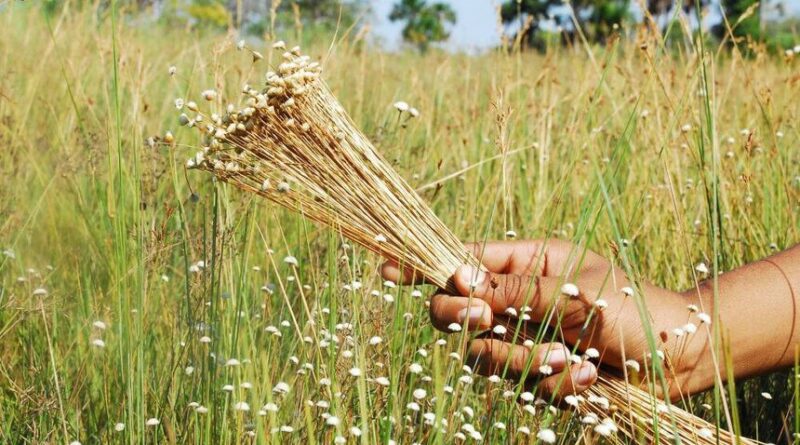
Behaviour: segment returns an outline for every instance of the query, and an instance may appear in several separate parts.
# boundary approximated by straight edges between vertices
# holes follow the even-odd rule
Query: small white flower
[[[612,432],[608,425],[601,423],[594,426],[593,430],[594,432],[599,435],[603,437],[609,437],[612,433]]]
[[[334,439],[334,444],[338,445],[342,445],[346,444],[347,440],[347,439],[342,436],[338,436],[338,434]]]
[[[294,428],[288,425],[284,425],[280,427],[280,431],[286,433],[290,433],[294,432]]]
[[[505,326],[500,325],[496,325],[492,330],[494,333],[498,335],[502,335],[506,334],[507,330]]]
[[[379,377],[375,378],[375,382],[380,385],[386,387],[390,386],[390,380],[386,377],[380,376],[382,377]]]
[[[525,426],[522,426],[517,429],[517,432],[520,434],[526,435],[530,435],[531,432],[529,428]]]
[[[495,428],[501,430],[506,430],[506,426],[505,423],[501,422],[497,422],[492,426]]]
[[[326,419],[326,423],[328,426],[332,426],[334,427],[338,426],[341,422],[339,418],[335,416],[331,416]]]
[[[202,336],[199,340],[200,343],[202,343],[206,344],[211,342],[211,338],[207,336]]]
[[[711,324],[711,318],[708,314],[701,312],[697,314],[697,318],[699,319],[701,323],[710,324]]]
[[[418,298],[422,297],[422,293],[420,290],[416,290],[416,289],[411,292],[411,296],[414,298]]]
[[[155,418],[149,418],[148,420],[147,418],[145,425],[148,426],[156,426],[160,424],[160,423],[159,419]]]
[[[232,384],[227,384],[222,387],[222,391],[227,392],[233,392],[235,388],[234,387]]]
[[[561,287],[561,293],[570,297],[578,297],[580,292],[578,288],[575,284],[571,283],[564,283]]]
[[[232,367],[240,366],[241,362],[238,359],[234,358],[230,358],[225,364],[225,366]]]
[[[379,344],[383,341],[381,337],[377,336],[374,336],[369,339],[369,344],[373,346],[375,346]]]
[[[241,50],[244,49],[246,44],[245,40],[239,40],[236,45],[237,50]]]
[[[278,412],[279,408],[275,403],[270,402],[266,404],[265,404],[262,409],[265,411],[270,412]]]
[[[598,418],[596,414],[594,413],[589,413],[587,414],[581,418],[581,423],[585,425],[593,425],[598,423]]]
[[[42,288],[37,288],[32,292],[33,296],[38,296],[42,297],[48,295],[48,291],[46,289]]]
[[[624,295],[629,297],[634,295],[634,291],[633,288],[626,286],[620,289],[623,294]]]
[[[630,359],[625,361],[625,366],[633,371],[638,373],[640,370],[640,365],[637,361]]]
[[[348,371],[350,375],[354,377],[358,377],[362,375],[362,370],[361,372],[360,368],[354,367]]]
[[[585,355],[589,358],[590,358],[594,359],[599,357],[600,355],[598,350],[594,348],[589,348],[585,351]]]
[[[539,366],[538,370],[540,374],[545,375],[550,375],[554,372],[552,366],[545,364]]]
[[[502,380],[498,375],[494,374],[488,377],[488,381],[495,384],[500,383]]]
[[[556,439],[556,434],[550,429],[545,428],[539,431],[538,432],[536,437],[543,442],[549,444],[555,443]]]
[[[174,76],[177,72],[177,68],[174,66],[169,66],[168,71],[168,72],[170,76]]]
[[[383,235],[381,234],[379,234],[375,236],[374,240],[378,243],[385,243],[387,242],[387,238]]]
[[[285,394],[290,392],[290,388],[288,384],[284,382],[279,382],[274,386],[273,391],[274,393]]]
[[[704,428],[700,428],[697,432],[698,436],[699,436],[706,439],[713,439],[714,435],[712,431],[710,429],[703,427]]]
[[[574,395],[566,395],[563,400],[566,404],[571,406],[577,408],[579,404],[579,399]]]
[[[398,101],[393,104],[393,107],[402,113],[408,111],[410,107],[407,102],[402,101]]]
[[[119,422],[114,425],[114,429],[116,432],[120,432],[124,430],[125,428],[125,424],[120,422]]]
[[[413,373],[414,374],[418,374],[422,372],[423,370],[422,366],[416,363],[411,363],[413,364],[409,365],[409,372]]]
[[[427,395],[427,391],[421,388],[418,388],[413,391],[412,395],[415,399],[419,400],[424,399]]]
[[[93,327],[98,329],[101,330],[105,330],[107,327],[105,323],[102,321],[98,320],[93,322]]]
[[[458,332],[462,330],[462,326],[458,323],[455,323],[455,322],[448,325],[448,330],[450,330],[452,332]]]
[[[419,404],[415,402],[411,402],[406,405],[406,408],[412,411],[417,412],[421,409]]]
[[[608,303],[606,300],[602,299],[597,299],[594,304],[597,309],[601,311],[607,308],[608,307]]]
[[[509,230],[505,232],[505,234],[506,238],[513,239],[517,237],[517,232],[513,230]]]
[[[250,407],[248,403],[244,402],[238,402],[234,405],[234,409],[237,411],[247,412],[250,411]]]
[[[201,95],[205,100],[209,101],[213,101],[217,96],[217,92],[211,89],[207,89],[209,90],[204,90],[201,94]]]
[[[200,414],[204,414],[208,413],[209,409],[206,407],[202,406],[198,406],[195,410],[196,413]]]
[[[695,270],[699,273],[704,274],[708,274],[709,270],[707,266],[704,262],[700,262],[695,266]]]
[[[681,127],[681,131],[684,133],[688,133],[687,132],[691,131],[692,128],[690,124],[685,124]]]
[[[419,117],[420,113],[419,110],[413,107],[410,107],[408,111],[410,115],[412,118],[416,118]]]
[[[299,262],[298,261],[294,256],[287,256],[283,259],[284,263],[288,264],[292,266],[298,266]]]
[[[772,395],[768,392],[762,392],[761,395],[764,399],[771,400],[772,400]]]
[[[350,428],[350,434],[356,437],[360,437],[362,434],[362,432],[360,428],[356,426],[354,426]]]
[[[104,341],[101,339],[96,339],[91,342],[92,346],[96,347],[97,348],[103,348],[106,346]]]
[[[520,394],[520,399],[524,401],[525,402],[531,402],[534,400],[534,396],[531,392],[527,392],[527,391]]]

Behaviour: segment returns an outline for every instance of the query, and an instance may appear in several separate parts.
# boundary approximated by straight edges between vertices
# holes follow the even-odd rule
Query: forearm
[[[697,290],[687,291],[687,296],[699,297],[706,311],[712,315],[715,301],[718,305],[719,323],[718,327],[726,347],[717,347],[716,367],[711,352],[714,325],[708,327],[708,333],[703,327],[697,346],[699,376],[694,377],[695,386],[711,386],[717,373],[725,380],[731,373],[736,379],[764,373],[790,366],[794,363],[795,346],[800,342],[800,303],[797,299],[800,288],[800,245],[773,256],[760,260],[719,276],[716,294],[712,278],[703,282]],[[729,355],[733,370],[725,369],[725,355]]]

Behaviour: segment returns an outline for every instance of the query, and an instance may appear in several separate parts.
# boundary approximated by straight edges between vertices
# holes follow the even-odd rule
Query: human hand
[[[659,351],[667,354],[669,397],[676,398],[682,393],[703,389],[709,385],[707,364],[699,359],[700,352],[707,342],[707,336],[698,328],[692,336],[676,334],[691,323],[687,305],[692,302],[690,297],[645,283],[636,295],[632,285],[621,270],[600,255],[561,240],[492,242],[467,246],[488,270],[482,271],[463,265],[453,276],[458,295],[435,294],[430,301],[430,317],[435,328],[452,333],[453,322],[474,331],[490,329],[502,318],[510,318],[508,332],[499,338],[495,335],[472,339],[467,348],[468,363],[482,375],[499,375],[513,379],[539,378],[537,389],[542,395],[559,397],[584,391],[597,380],[597,369],[585,352],[590,351],[601,362],[621,374],[627,360],[630,367],[651,362],[649,345],[640,315],[643,310]],[[414,281],[413,271],[400,271],[395,264],[385,263],[381,272],[386,279],[407,283]],[[536,324],[549,326],[558,336],[540,337],[538,344],[522,341],[536,332]],[[522,324],[521,335],[513,335],[519,317],[526,317]],[[575,356],[572,351],[585,353],[582,358]],[[644,305],[637,307],[637,297]]]

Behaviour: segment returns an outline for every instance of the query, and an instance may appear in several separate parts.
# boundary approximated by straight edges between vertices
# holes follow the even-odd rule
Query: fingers
[[[381,265],[381,274],[384,279],[393,281],[393,282],[404,285],[419,284],[424,283],[423,277],[417,273],[413,268],[404,267],[401,269],[398,264],[398,263],[392,260],[388,260]]]
[[[571,289],[562,289],[564,282],[563,278],[512,274],[496,274],[479,270],[469,266],[461,266],[454,276],[454,283],[461,296],[470,296],[485,301],[495,314],[507,313],[507,308],[513,308],[519,316],[524,312],[535,322],[547,321],[550,325],[558,323],[565,329],[580,327],[592,313],[594,301],[597,297],[591,282],[580,282],[583,287],[576,295]]]
[[[539,374],[541,365],[548,365],[550,369],[542,368],[542,370],[557,374],[567,367],[569,352],[565,346],[559,343],[546,343],[536,346],[532,350],[525,346],[512,344],[495,339],[478,339],[470,342],[467,353],[467,364],[471,366],[474,371],[482,375],[498,375],[506,378],[517,379],[524,377],[535,376]]]
[[[516,380],[538,376],[541,378],[535,388],[542,397],[554,397],[558,399],[570,394],[577,394],[583,392],[596,382],[598,375],[596,366],[587,360],[575,365],[569,362],[569,350],[561,343],[541,343],[532,350],[524,346],[511,344],[495,339],[480,339],[470,343],[467,355],[467,364],[473,367],[474,371],[485,376],[496,375]]]
[[[557,375],[552,375],[541,380],[538,384],[536,389],[544,398],[554,397],[558,399],[570,394],[578,394],[584,391],[596,382],[598,375],[596,366],[592,363],[588,361],[584,361],[579,364],[572,364],[569,368],[568,373],[564,373]]]
[[[470,330],[483,330],[491,327],[493,318],[491,309],[487,303],[477,298],[459,297],[438,294],[431,297],[430,308],[430,315],[432,323],[437,329],[447,332],[452,332],[461,328],[466,320],[466,327]],[[458,328],[454,328],[456,324]]]

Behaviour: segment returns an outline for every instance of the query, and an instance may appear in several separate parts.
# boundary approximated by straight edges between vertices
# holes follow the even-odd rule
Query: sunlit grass
[[[196,136],[178,127],[174,100],[213,87],[234,98],[244,82],[260,82],[272,55],[268,44],[249,42],[267,58],[254,64],[250,53],[235,50],[235,38],[127,25],[122,14],[114,27],[109,11],[83,11],[46,20],[34,7],[21,5],[0,14],[0,249],[0,404],[0,440],[6,442],[220,443],[247,440],[280,443],[333,442],[338,435],[353,443],[449,443],[472,427],[488,442],[534,442],[542,420],[567,444],[582,433],[580,422],[568,411],[536,406],[536,415],[503,393],[512,388],[465,373],[458,356],[461,339],[437,333],[428,324],[424,301],[412,288],[386,287],[376,271],[380,261],[333,233],[182,167]],[[590,60],[582,49],[555,49],[549,54],[426,55],[381,53],[340,42],[329,54],[329,41],[305,49],[325,62],[325,79],[360,127],[412,185],[420,188],[458,171],[465,171],[421,192],[444,222],[464,239],[503,238],[510,229],[520,238],[556,237],[584,243],[646,279],[676,290],[693,287],[699,261],[724,271],[798,242],[800,187],[797,60],[705,55],[705,75],[696,48],[683,47],[668,56],[634,43],[594,49]],[[783,424],[796,425],[793,373],[736,382],[737,406],[711,392],[692,401],[691,411],[726,427],[728,411],[747,436],[772,441],[799,431],[781,431]],[[499,154],[496,106],[500,97],[509,114],[504,142],[514,154],[479,164]],[[401,125],[392,104],[401,99],[420,110],[420,116]],[[171,129],[178,147],[148,146],[147,139]],[[617,256],[620,238],[631,240],[625,256]]]

